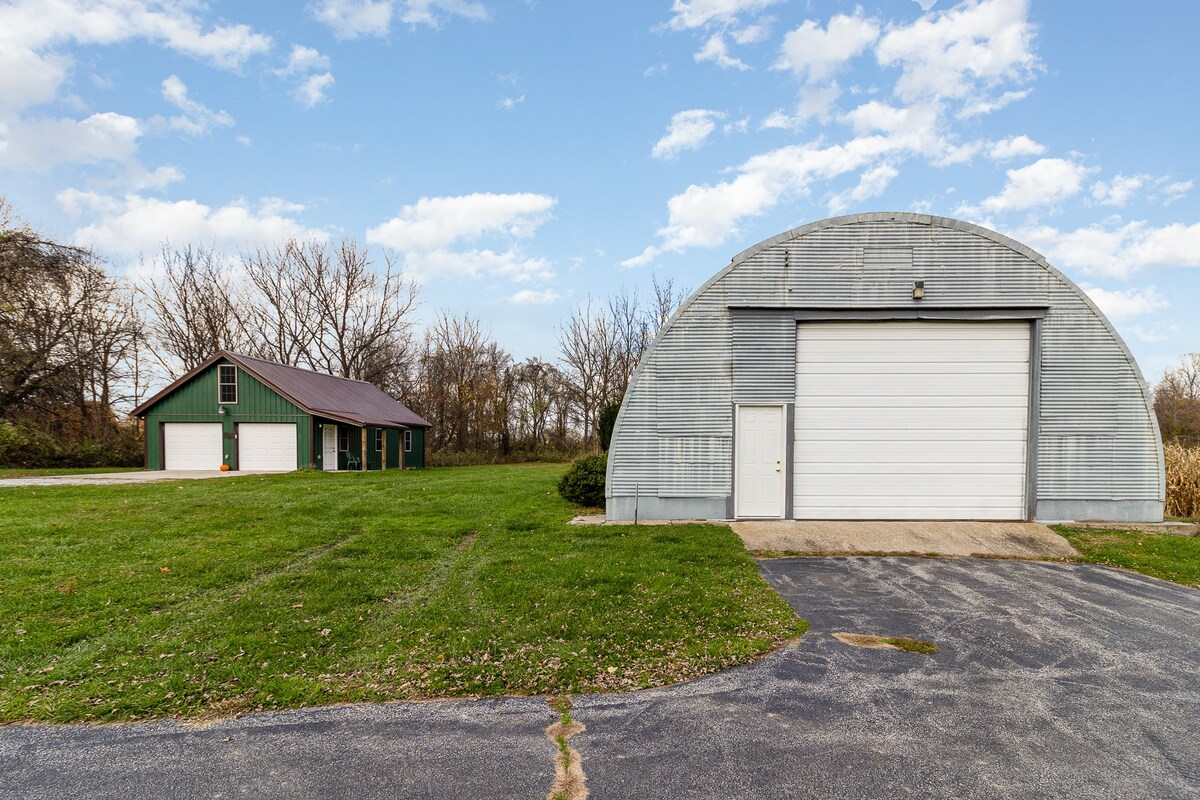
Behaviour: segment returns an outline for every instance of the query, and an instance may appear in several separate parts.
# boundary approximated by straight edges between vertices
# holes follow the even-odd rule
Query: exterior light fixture
[[[912,296],[914,300],[921,300],[924,296],[924,280],[914,281]]]
[[[226,410],[225,406],[221,405],[218,408],[218,415],[222,415],[226,414]]]

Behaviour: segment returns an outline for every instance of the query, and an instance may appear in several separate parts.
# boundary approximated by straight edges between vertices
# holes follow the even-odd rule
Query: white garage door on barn
[[[237,427],[239,462],[238,470],[291,471],[297,469],[297,426],[293,423],[240,423]]]
[[[886,322],[802,323],[798,326],[793,513],[796,519],[973,519],[1014,520],[1025,519],[1030,370],[1030,326],[1029,322],[890,321]]]
[[[219,470],[223,462],[222,435],[222,425],[218,423],[164,423],[163,428],[164,470]]]

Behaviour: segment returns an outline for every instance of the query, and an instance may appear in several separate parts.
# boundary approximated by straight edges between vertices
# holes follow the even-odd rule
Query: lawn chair
[[[343,451],[346,456],[346,470],[359,470],[361,467],[361,461],[358,455],[349,451]]]

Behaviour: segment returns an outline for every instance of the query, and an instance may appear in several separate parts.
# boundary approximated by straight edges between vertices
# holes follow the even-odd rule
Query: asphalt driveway
[[[570,741],[580,751],[592,798],[1118,797],[1129,798],[1200,797],[1200,592],[1113,570],[1083,565],[970,559],[862,558],[781,559],[761,563],[765,576],[813,626],[805,639],[752,665],[663,690],[575,698],[574,716],[588,728]],[[203,727],[173,723],[86,728],[0,727],[0,797],[402,797],[406,798],[545,797],[551,785],[553,746],[541,732],[556,718],[542,700],[530,698],[476,702],[387,704],[256,715]],[[938,643],[935,656],[851,647],[833,639],[833,631],[908,636]]]

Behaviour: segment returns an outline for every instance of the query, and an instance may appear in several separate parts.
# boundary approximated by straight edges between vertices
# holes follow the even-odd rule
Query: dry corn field
[[[1194,518],[1200,517],[1200,447],[1185,448],[1177,442],[1165,443],[1166,481],[1166,503],[1165,514],[1171,517]]]

